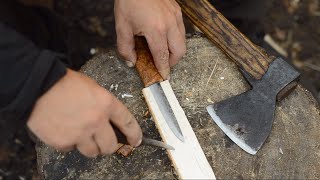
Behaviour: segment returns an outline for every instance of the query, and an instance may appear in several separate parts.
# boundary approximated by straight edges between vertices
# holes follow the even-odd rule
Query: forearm
[[[44,93],[57,81],[65,74],[65,67],[52,52],[38,49],[34,44],[12,29],[0,23],[0,35],[2,36],[0,39],[0,114],[0,120],[18,120],[27,119],[34,104],[39,97]]]

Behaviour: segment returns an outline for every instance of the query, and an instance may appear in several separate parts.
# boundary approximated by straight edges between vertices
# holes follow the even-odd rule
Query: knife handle
[[[244,70],[256,79],[260,79],[264,75],[272,61],[267,55],[261,51],[248,39],[238,30],[219,12],[206,0],[176,0],[180,5],[182,10],[189,18],[207,37],[221,48],[240,68]]]
[[[135,48],[137,55],[136,68],[143,82],[145,87],[147,87],[155,83],[157,83],[163,81],[162,77],[155,66],[152,55],[148,47],[148,46],[147,42],[145,38],[141,36],[136,36],[135,39]]]

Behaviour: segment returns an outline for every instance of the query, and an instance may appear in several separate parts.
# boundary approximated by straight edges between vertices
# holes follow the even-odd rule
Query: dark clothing
[[[54,36],[59,26],[55,27],[49,22],[51,17],[45,14],[46,9],[40,8],[35,8],[27,7],[13,0],[2,0],[0,3],[0,128],[8,130],[10,125],[13,129],[20,125],[24,125],[37,99],[43,94],[61,78],[66,74],[66,67],[63,61],[67,62],[63,57],[61,53],[65,53],[66,49],[59,37]]]

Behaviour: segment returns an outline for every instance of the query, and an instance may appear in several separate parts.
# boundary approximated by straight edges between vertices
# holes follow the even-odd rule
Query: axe
[[[253,155],[259,150],[267,138],[271,131],[275,112],[276,101],[285,98],[297,85],[296,81],[300,74],[282,58],[274,58],[270,57],[248,39],[238,30],[220,13],[206,0],[176,0],[180,5],[183,11],[189,18],[206,36],[223,50],[237,65],[249,84],[251,85],[252,89],[244,93],[216,103],[207,107],[207,110],[214,121],[224,132],[229,138],[245,151]]]

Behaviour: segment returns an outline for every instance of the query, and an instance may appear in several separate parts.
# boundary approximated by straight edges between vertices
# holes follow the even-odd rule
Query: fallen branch
[[[279,44],[274,41],[272,37],[268,34],[267,33],[264,37],[264,41],[267,43],[275,50],[280,54],[285,57],[288,57],[288,54],[285,49],[282,48]]]
[[[320,72],[320,66],[315,65],[309,62],[305,62],[304,65],[309,68],[316,71]]]

